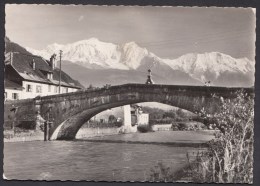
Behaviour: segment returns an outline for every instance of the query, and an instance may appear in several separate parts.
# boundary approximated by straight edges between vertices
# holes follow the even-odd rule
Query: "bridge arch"
[[[93,109],[88,109],[81,112],[69,118],[60,124],[53,133],[52,138],[50,139],[54,140],[58,139],[61,140],[65,140],[69,138],[70,139],[74,139],[77,133],[84,123],[85,123],[89,120],[94,116],[106,110],[131,104],[145,103],[146,102],[134,101],[132,102],[124,102],[126,103],[121,102],[119,103],[101,106]],[[167,105],[176,107],[175,105],[165,104]],[[155,102],[158,103],[163,103],[161,102]],[[186,109],[182,108],[180,109],[184,109],[185,110]]]
[[[215,111],[220,103],[219,96],[233,98],[231,97],[236,97],[236,92],[242,88],[209,87],[187,86],[165,85],[155,85],[133,84],[125,84],[127,85],[114,86],[107,88],[79,92],[60,95],[42,97],[39,101],[40,108],[42,114],[52,106],[52,116],[54,123],[51,130],[51,134],[57,134],[57,140],[69,140],[74,139],[77,132],[84,123],[96,114],[108,109],[125,105],[146,102],[157,102],[181,108],[189,111],[195,113],[203,108],[211,112]],[[249,93],[253,93],[253,89],[244,89]],[[60,130],[57,132],[57,128]]]

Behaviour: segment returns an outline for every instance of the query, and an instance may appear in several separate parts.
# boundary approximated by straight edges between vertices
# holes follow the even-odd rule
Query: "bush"
[[[209,142],[209,148],[206,154],[200,155],[199,167],[204,171],[206,176],[198,175],[203,179],[199,181],[206,182],[231,183],[253,183],[253,145],[254,113],[254,105],[253,98],[239,91],[237,98],[233,100],[221,98],[221,106],[218,112],[211,114],[203,110],[200,115],[205,118],[212,118],[216,121],[212,126],[222,132],[216,134],[216,138]],[[194,169],[194,173],[199,171]]]
[[[177,124],[178,130],[179,130],[183,131],[188,129],[188,125],[185,123],[181,122]]]
[[[178,125],[179,124],[173,123],[172,122],[171,129],[174,131],[178,131],[179,130]]]
[[[204,183],[204,182],[225,183],[253,183],[253,150],[254,108],[253,98],[241,92],[238,92],[238,97],[232,100],[221,98],[221,105],[218,111],[213,114],[208,113],[204,110],[199,114],[206,119],[213,118],[215,122],[213,126],[221,132],[216,133],[215,139],[209,142],[207,151],[198,152],[198,153],[194,162],[190,162],[189,158],[189,154],[187,154],[189,165],[183,169],[176,173],[170,173],[170,169],[160,164],[155,166],[151,171],[150,181],[177,181],[181,179],[180,175],[189,178],[189,181]]]
[[[152,131],[152,127],[149,125],[138,125],[137,128],[138,131],[142,133],[151,132]]]
[[[117,121],[119,122],[115,122],[114,125],[119,128],[119,127],[123,126],[123,122],[121,121]]]

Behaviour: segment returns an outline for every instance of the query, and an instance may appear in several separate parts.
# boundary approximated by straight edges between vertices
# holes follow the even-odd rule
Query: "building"
[[[5,96],[4,94],[5,100],[15,100],[20,99],[21,95],[21,91],[22,92],[24,88],[20,85],[16,83],[9,80],[5,79],[4,83],[5,85]]]
[[[28,53],[15,52],[11,51],[5,54],[5,99],[10,100],[23,99],[34,98],[38,96],[45,96],[50,95],[59,94],[59,86],[60,70],[56,66],[55,56],[52,56],[49,62],[41,57],[32,55]],[[74,92],[79,90],[83,87],[78,82],[74,80],[68,75],[65,72],[61,71],[61,89],[60,93],[65,93]]]
[[[134,125],[148,125],[149,123],[149,114],[147,113],[143,113],[142,109],[143,108],[137,105],[131,105],[131,124]]]
[[[147,113],[142,113],[138,115],[137,120],[138,125],[148,125],[149,123],[149,114]]]

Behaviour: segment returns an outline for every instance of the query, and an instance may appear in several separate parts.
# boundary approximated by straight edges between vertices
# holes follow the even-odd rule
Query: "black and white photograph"
[[[253,184],[255,71],[256,8],[220,7],[142,6],[36,4],[5,4],[5,47],[4,70],[3,179],[8,180],[84,181],[131,182],[235,183]]]

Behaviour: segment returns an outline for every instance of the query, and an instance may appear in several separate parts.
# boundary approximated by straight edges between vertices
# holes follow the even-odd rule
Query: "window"
[[[32,92],[32,85],[28,84],[27,83],[26,90],[28,92]]]
[[[52,78],[53,80],[53,74],[51,73],[47,73],[47,78],[51,80]]]
[[[42,87],[39,85],[37,85],[36,88],[36,93],[41,93],[42,91]]]
[[[63,88],[63,93],[68,93],[68,88],[66,87]]]
[[[55,88],[54,92],[57,93],[58,93],[58,86],[55,86]]]
[[[18,98],[18,93],[12,93],[12,99],[17,100]]]
[[[48,92],[51,92],[51,85],[48,85]]]

